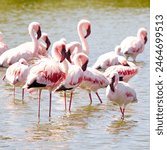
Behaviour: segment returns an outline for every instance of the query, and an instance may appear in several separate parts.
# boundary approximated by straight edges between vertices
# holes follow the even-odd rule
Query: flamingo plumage
[[[19,59],[23,58],[27,61],[29,61],[33,59],[34,57],[38,56],[38,51],[39,45],[38,40],[41,36],[41,28],[39,23],[37,22],[33,22],[29,24],[28,29],[30,36],[32,40],[33,44],[31,42],[27,42],[20,45],[14,48],[8,50],[3,53],[0,57],[0,66],[3,67],[7,67],[13,64],[14,63],[19,61]],[[34,35],[37,34],[37,37]]]
[[[147,30],[144,28],[139,28],[137,34],[137,36],[131,36],[127,37],[122,41],[120,45],[121,47],[121,53],[126,56],[127,60],[129,56],[130,57],[134,60],[132,61],[136,61],[136,56],[137,58],[138,54],[142,53],[144,50],[145,45],[147,42]]]
[[[64,61],[66,54],[65,43],[62,41],[58,41],[54,43],[52,47],[52,57],[44,58],[40,59],[42,60],[37,61],[37,64],[33,66],[30,70],[30,72],[27,78],[27,80],[23,88],[25,88],[29,90],[34,89],[39,89],[39,94],[38,101],[39,99],[38,110],[38,119],[40,119],[40,107],[41,91],[42,89],[46,89],[49,90],[50,94],[49,103],[49,117],[51,117],[51,106],[52,90],[53,90],[60,85],[61,82],[66,79],[66,68],[63,67],[66,65],[64,65],[66,61]]]
[[[3,35],[1,31],[0,33],[0,55],[3,53],[7,50],[8,50],[8,45],[4,42],[3,37]]]
[[[107,86],[106,91],[106,97],[111,101],[117,104],[118,105],[119,105],[122,116],[121,118],[124,119],[124,115],[126,106],[130,103],[134,103],[137,102],[137,98],[135,90],[127,83],[123,81],[119,81],[119,74],[117,72],[113,72],[110,76],[110,78],[111,80],[109,85]]]

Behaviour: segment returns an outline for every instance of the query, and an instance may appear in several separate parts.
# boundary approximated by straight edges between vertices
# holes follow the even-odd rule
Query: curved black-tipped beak
[[[63,62],[66,57],[66,50],[65,45],[63,45],[61,53],[62,57],[61,58],[60,63]]]
[[[87,32],[84,38],[87,38],[91,33],[91,26],[89,24],[87,31]]]
[[[147,40],[148,40],[146,35],[144,39],[144,44],[146,44]]]
[[[41,36],[41,29],[40,26],[37,32],[37,38],[38,40]]]
[[[48,39],[50,38],[46,38],[46,42],[45,40],[46,44],[46,50],[48,50],[51,44],[50,40]]]
[[[119,81],[123,81],[123,77],[119,77]]]
[[[115,76],[113,76],[111,80],[110,88],[114,93],[115,91],[114,84],[115,80]]]
[[[66,59],[71,63],[72,63],[71,58],[70,59],[71,53],[69,49],[66,53]]]
[[[130,66],[128,65],[130,64],[127,63],[123,64],[123,66]]]
[[[88,62],[88,60],[81,66],[83,67],[81,67],[84,72],[87,68]]]

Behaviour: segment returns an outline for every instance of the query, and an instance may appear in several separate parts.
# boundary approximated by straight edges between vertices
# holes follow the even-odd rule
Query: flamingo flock
[[[15,96],[15,87],[22,87],[22,102],[24,99],[24,91],[29,92],[38,91],[38,120],[40,120],[40,113],[41,91],[44,90],[48,90],[50,95],[49,98],[49,118],[51,117],[52,103],[52,93],[64,92],[64,108],[67,109],[66,95],[66,91],[70,91],[71,94],[69,104],[68,110],[70,113],[74,90],[77,88],[87,91],[90,99],[90,104],[92,104],[92,93],[95,93],[100,102],[103,103],[103,97],[102,99],[98,92],[102,88],[106,88],[106,97],[111,101],[119,106],[122,120],[124,119],[126,106],[131,103],[137,102],[137,95],[133,87],[129,85],[128,81],[138,73],[139,67],[135,65],[136,57],[143,52],[147,39],[147,30],[143,27],[139,29],[136,36],[131,36],[124,39],[120,44],[115,47],[115,51],[111,51],[98,57],[92,67],[88,67],[90,58],[89,57],[90,50],[87,40],[91,33],[91,22],[85,19],[83,19],[78,22],[77,31],[80,41],[72,41],[68,44],[65,38],[60,39],[52,44],[51,53],[50,55],[49,51],[51,43],[47,34],[47,33],[42,32],[41,24],[37,22],[31,22],[28,27],[28,32],[32,41],[21,44],[14,48],[9,49],[7,44],[3,40],[3,36],[0,31],[0,67],[4,67],[7,68],[2,79],[6,82],[14,87],[14,98]],[[127,60],[130,56],[133,60],[133,62]]]

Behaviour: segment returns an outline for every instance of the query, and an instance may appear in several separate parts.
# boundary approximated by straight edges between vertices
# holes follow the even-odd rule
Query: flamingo
[[[80,88],[88,91],[90,100],[90,104],[92,104],[92,98],[91,93],[92,91],[95,92],[95,93],[97,96],[101,104],[102,102],[102,101],[99,95],[97,90],[101,88],[104,88],[108,86],[109,82],[105,76],[99,71],[93,68],[89,67],[85,70],[87,71],[84,71],[84,76],[82,81],[80,85],[79,86]]]
[[[118,73],[120,78],[120,80],[125,81],[123,82],[128,82],[131,78],[137,74],[139,69],[136,65],[131,62],[129,62],[127,63],[131,65],[129,66],[116,65],[108,67],[103,74],[105,75],[105,77],[109,78],[110,81],[110,73],[111,75],[114,71]]]
[[[86,70],[88,62],[88,56],[83,53],[80,53],[76,54],[73,58],[73,63],[75,64],[72,64],[68,63],[68,71],[65,81],[54,91],[64,91],[65,105],[65,110],[66,108],[66,92],[67,90],[71,90],[71,94],[69,106],[69,113],[71,110],[71,106],[72,100],[73,90],[80,85],[83,79],[83,75],[85,70]]]
[[[53,90],[60,85],[60,83],[66,79],[67,68],[65,68],[66,64],[65,66],[66,61],[64,61],[66,54],[65,43],[62,41],[58,41],[54,43],[52,47],[52,57],[47,58],[43,58],[37,62],[38,63],[31,68],[27,78],[27,80],[24,86],[22,87],[25,89],[31,90],[32,89],[39,89],[38,104],[38,122],[40,119],[40,107],[41,91],[42,89],[46,89],[49,90],[50,94],[49,103],[49,119],[51,116],[51,106],[52,90]],[[59,62],[57,61],[58,59],[59,61]]]
[[[144,28],[139,28],[137,33],[137,37],[133,36],[126,37],[121,43],[120,45],[121,47],[121,53],[122,53],[126,56],[127,60],[129,56],[130,57],[134,60],[132,61],[136,61],[136,59],[137,55],[143,52],[144,50],[145,45],[147,42],[147,30]]]
[[[6,51],[7,49],[8,51],[8,46],[3,40],[3,35],[1,31],[0,34],[0,55]]]
[[[9,67],[7,66],[11,65],[16,62],[19,61],[20,58],[24,58],[27,61],[29,61],[34,57],[38,56],[38,49],[39,45],[38,40],[41,36],[41,28],[39,23],[37,22],[34,22],[30,23],[28,28],[31,39],[32,39],[33,44],[32,46],[31,42],[27,42],[20,45],[14,48],[8,50],[3,53],[0,57],[0,66],[3,67]],[[37,35],[37,37],[35,37],[35,32]]]
[[[108,99],[115,103],[119,105],[122,116],[122,120],[124,120],[124,115],[126,106],[130,103],[134,103],[137,102],[137,99],[135,90],[127,83],[123,81],[119,81],[119,74],[117,72],[113,72],[110,76],[111,81],[110,85],[107,86],[106,91],[106,95]]]
[[[96,61],[92,67],[92,68],[105,70],[106,69],[111,66],[116,65],[121,65],[128,66],[127,60],[122,56],[120,54],[120,46],[116,46],[115,49],[115,51],[113,51],[103,54],[98,57]]]
[[[15,87],[18,86],[23,86],[23,85],[26,81],[28,73],[29,73],[29,69],[30,69],[28,64],[27,61],[23,58],[22,57],[19,61],[13,64],[7,68],[5,76],[3,77],[3,81],[5,78],[6,82],[7,82],[11,85],[14,86],[14,100],[15,98]],[[22,89],[22,102],[24,98],[24,89]]]

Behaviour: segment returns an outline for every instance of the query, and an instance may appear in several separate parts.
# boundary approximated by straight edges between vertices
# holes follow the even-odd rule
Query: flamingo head
[[[137,36],[142,39],[144,40],[144,44],[146,44],[148,39],[147,38],[147,30],[144,28],[140,28],[137,33]]]
[[[124,66],[129,66],[129,65],[125,57],[121,56],[118,56],[118,60],[119,64],[123,65]]]
[[[50,41],[47,33],[42,33],[41,39],[46,43],[46,50],[48,50],[51,44],[51,42]]]
[[[85,19],[81,19],[78,23],[78,30],[82,30],[82,29],[86,30],[86,35],[83,37],[86,38],[90,35],[91,31],[91,25],[90,21],[89,21]]]
[[[61,47],[61,56],[60,63],[63,62],[66,57],[67,57],[66,52],[66,48],[65,44],[62,44]]]
[[[41,36],[41,28],[39,23],[37,22],[33,22],[31,23],[30,23],[28,28],[29,32],[29,33],[33,31],[34,30],[35,31],[37,35],[37,39],[39,39]]]

